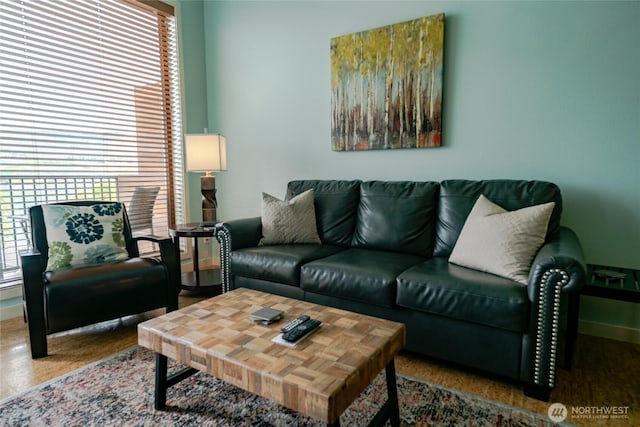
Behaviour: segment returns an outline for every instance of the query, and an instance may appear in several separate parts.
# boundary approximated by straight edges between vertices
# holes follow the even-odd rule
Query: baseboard
[[[582,334],[600,337],[638,344],[640,344],[640,330],[623,326],[607,324],[584,320],[580,320],[578,332]]]
[[[23,309],[22,302],[23,301],[19,300],[12,304],[5,306],[0,307],[0,321],[14,318],[23,316]]]
[[[0,321],[18,317],[23,315],[22,292],[22,286],[12,286],[1,290],[0,291]]]

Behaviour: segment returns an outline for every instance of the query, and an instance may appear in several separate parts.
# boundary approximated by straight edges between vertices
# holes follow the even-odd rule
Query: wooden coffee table
[[[405,325],[389,321],[311,303],[246,289],[238,289],[141,323],[138,327],[138,344],[156,352],[155,409],[165,408],[167,388],[198,371],[202,371],[241,388],[279,403],[289,408],[332,425],[339,425],[339,417],[347,408],[385,367],[388,399],[370,424],[381,425],[389,418],[393,425],[399,425],[399,411],[396,385],[394,357],[405,345]],[[285,323],[304,313],[323,322],[319,330],[292,348],[271,342]],[[249,321],[249,314],[262,307],[273,307],[286,312],[283,320],[267,326]],[[167,357],[190,367],[167,377]]]

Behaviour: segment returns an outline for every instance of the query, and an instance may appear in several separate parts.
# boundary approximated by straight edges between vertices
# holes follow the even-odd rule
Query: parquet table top
[[[398,323],[311,303],[241,288],[141,323],[138,327],[138,341],[140,345],[249,391],[275,401],[285,406],[328,423],[334,422],[340,415],[405,345],[405,325]],[[271,342],[283,325],[303,313],[323,322],[319,330],[292,348]],[[283,320],[267,326],[250,321],[247,316],[261,307],[272,307],[286,312]]]

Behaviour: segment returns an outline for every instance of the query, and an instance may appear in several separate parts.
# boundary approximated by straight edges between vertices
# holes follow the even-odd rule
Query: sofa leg
[[[550,395],[552,389],[548,387],[541,386],[533,384],[525,384],[524,389],[524,394],[529,397],[546,402],[549,401]]]
[[[564,355],[562,367],[567,370],[572,370],[573,355],[575,351],[577,338],[578,338],[578,317],[580,301],[580,295],[573,293],[569,296],[568,305],[568,310],[567,327],[565,341]]]

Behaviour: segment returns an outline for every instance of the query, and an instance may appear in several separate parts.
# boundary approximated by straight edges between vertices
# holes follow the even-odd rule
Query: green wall
[[[287,180],[311,178],[329,179],[438,180],[450,178],[488,179],[493,178],[538,179],[556,182],[564,193],[563,223],[573,228],[581,238],[588,262],[640,268],[640,42],[640,2],[534,2],[298,1],[182,1],[181,7],[191,9],[190,19],[204,19],[204,36],[191,29],[182,42],[204,40],[204,53],[195,48],[188,54],[206,58],[206,75],[197,82],[200,92],[206,90],[207,128],[227,136],[229,171],[217,175],[221,218],[233,218],[259,215],[261,191],[283,197]],[[442,12],[446,13],[443,148],[429,149],[337,153],[330,150],[330,87],[329,42],[333,37]],[[619,305],[615,316],[605,316],[613,323],[640,329],[640,315],[633,305]],[[202,111],[201,98],[187,93],[186,107],[188,130],[193,131],[189,117]],[[601,320],[604,306],[590,300],[582,308],[583,318]],[[196,181],[190,192],[196,211],[192,218],[197,219],[199,194]],[[196,62],[184,61],[185,76]]]

